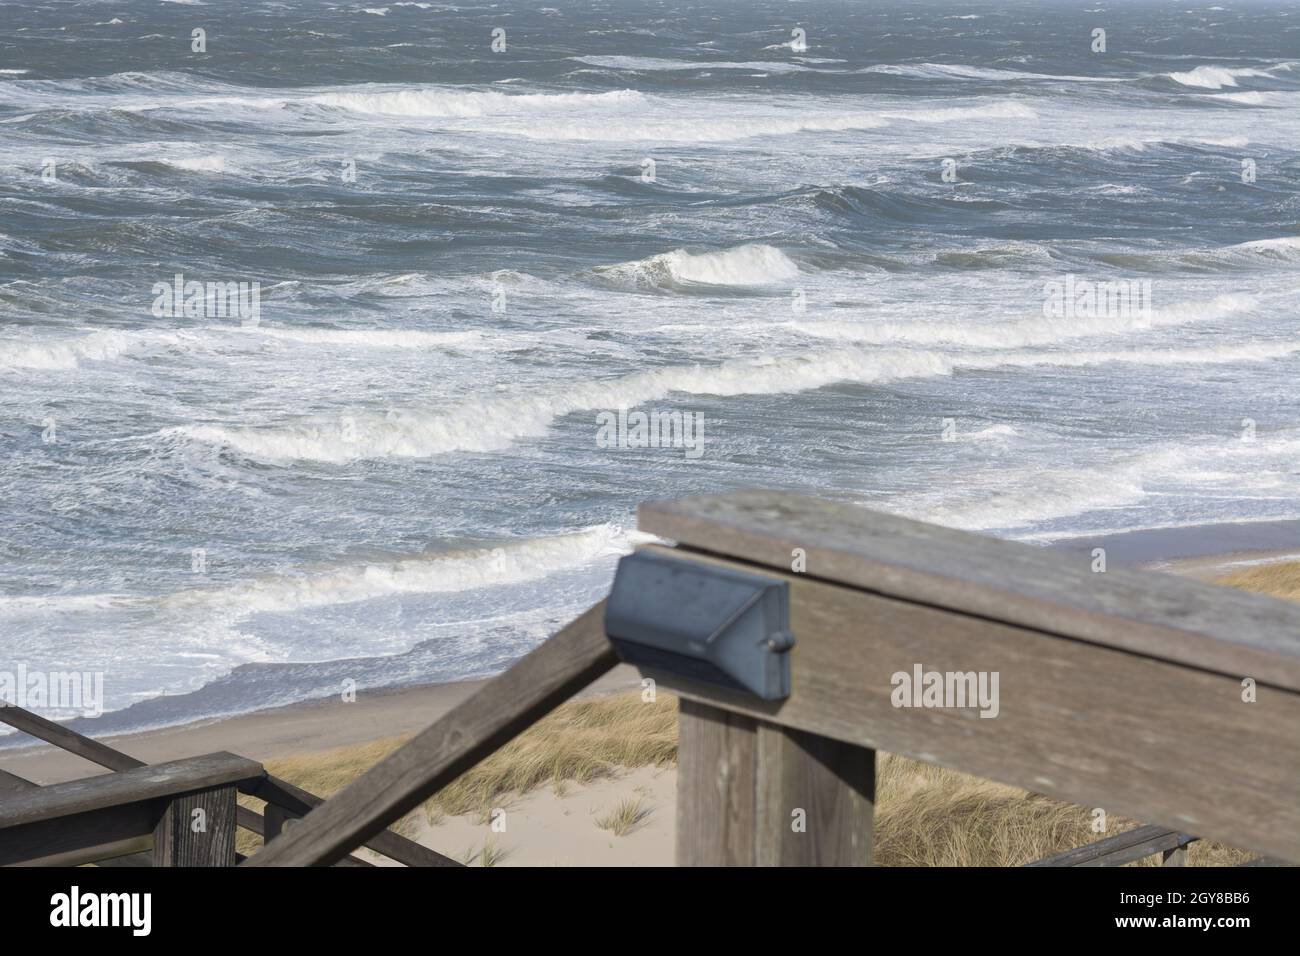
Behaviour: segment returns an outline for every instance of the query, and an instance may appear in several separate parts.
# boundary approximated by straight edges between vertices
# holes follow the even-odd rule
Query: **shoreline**
[[[1208,582],[1241,566],[1300,559],[1300,520],[1269,520],[1256,522],[1219,523],[1083,535],[1049,540],[1044,546],[1050,550],[1089,557],[1094,548],[1105,548],[1109,566],[1172,572]]]
[[[461,702],[491,678],[446,683],[409,685],[358,691],[356,702],[346,703],[333,697],[293,703],[230,717],[200,720],[151,730],[103,736],[95,739],[150,764],[224,750],[263,762],[292,755],[316,753],[340,747],[363,744],[417,732]],[[50,744],[37,743],[0,750],[0,767],[43,786],[108,771]],[[574,697],[603,696],[640,687],[640,674],[630,666],[620,665],[591,684]]]
[[[156,728],[98,736],[86,720],[77,721],[74,728],[150,763],[224,750],[264,761],[294,754],[312,753],[416,732],[455,706],[491,678],[447,682],[379,687],[358,692],[356,702],[345,703],[333,697],[301,701],[230,716],[197,719]],[[1047,542],[1044,547],[1090,560],[1093,548],[1106,548],[1108,565],[1177,574],[1208,582],[1240,568],[1300,558],[1300,521],[1270,521],[1151,529],[1059,539]],[[97,766],[49,745],[0,742],[0,766],[42,785],[102,772]],[[599,696],[639,687],[639,675],[635,669],[622,664],[581,692],[579,696]]]

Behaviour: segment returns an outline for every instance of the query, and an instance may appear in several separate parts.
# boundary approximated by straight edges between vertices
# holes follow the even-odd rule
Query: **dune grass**
[[[1262,594],[1293,601],[1300,601],[1300,562],[1288,561],[1252,567],[1231,573],[1217,579],[1215,583],[1236,588],[1254,593]]]
[[[652,810],[643,799],[639,798],[621,800],[612,810],[596,818],[595,824],[598,828],[609,831],[616,836],[622,837],[636,829],[650,814]]]
[[[677,740],[677,698],[661,692],[654,703],[642,702],[639,692],[625,695],[569,701],[443,789],[394,828],[408,836],[417,828],[414,818],[421,813],[435,826],[445,815],[477,814],[486,824],[490,811],[503,796],[526,793],[547,784],[561,791],[567,783],[587,783],[623,768],[675,764]],[[266,761],[268,772],[324,798],[336,792],[407,740],[410,735]],[[239,852],[253,853],[261,841],[245,831],[240,831]],[[243,797],[242,801],[260,811],[262,802]]]
[[[1139,823],[1111,816],[1105,834],[1092,832],[1092,810],[900,756],[880,753],[877,766],[876,859],[880,865],[925,866],[1015,866],[1131,829]],[[548,786],[561,794],[569,783],[587,783],[625,768],[676,763],[677,703],[675,696],[661,692],[654,703],[643,702],[637,693],[568,702],[445,788],[397,827],[409,835],[419,812],[435,825],[446,815],[479,814],[483,819],[502,798]],[[267,762],[268,771],[321,796],[332,794],[405,741],[402,737]],[[1300,602],[1300,562],[1284,562],[1250,568],[1221,577],[1216,583]],[[1210,841],[1199,841],[1189,847],[1189,866],[1232,866],[1252,858],[1252,854]],[[617,836],[632,831],[649,812],[641,800],[626,800],[595,822]],[[485,843],[481,851],[466,854],[484,866],[500,862],[502,851]],[[241,852],[252,852],[259,841],[241,832]],[[1158,856],[1135,865],[1158,865]]]

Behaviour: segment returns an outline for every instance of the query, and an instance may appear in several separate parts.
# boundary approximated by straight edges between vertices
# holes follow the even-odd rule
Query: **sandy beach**
[[[585,782],[535,788],[526,794],[506,794],[499,803],[507,813],[508,831],[495,834],[478,813],[444,817],[435,823],[417,820],[412,836],[439,851],[467,861],[479,861],[485,848],[495,856],[492,865],[671,865],[673,860],[675,771],[672,767],[639,767]],[[464,682],[362,691],[355,702],[319,700],[217,720],[203,721],[141,733],[102,738],[108,743],[147,762],[157,762],[226,749],[265,762],[396,737],[418,731],[472,693],[483,681]],[[1111,567],[1137,567],[1210,581],[1241,568],[1300,558],[1300,524],[1290,522],[1163,529],[1054,542],[1051,549],[1088,556],[1096,547],[1106,548]],[[83,760],[48,746],[0,749],[0,764],[8,771],[45,785],[99,772]],[[628,833],[617,837],[595,823],[624,799],[641,803],[646,817]],[[633,668],[619,667],[587,688],[579,697],[606,696],[638,688],[639,676]]]

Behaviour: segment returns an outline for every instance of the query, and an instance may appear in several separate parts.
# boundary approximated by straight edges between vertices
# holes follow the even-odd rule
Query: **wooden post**
[[[871,864],[875,768],[873,750],[773,724],[684,698],[680,703],[677,850],[678,865],[851,866]]]
[[[284,810],[272,803],[267,803],[264,812],[264,827],[263,842],[267,843],[281,834],[286,822],[293,817]]]
[[[1187,845],[1180,845],[1180,846],[1163,851],[1161,865],[1167,867],[1181,867],[1187,865],[1187,857],[1188,849]]]
[[[236,862],[235,848],[236,826],[236,787],[224,786],[182,795],[170,800],[154,831],[154,866],[180,867],[203,866],[234,866]]]

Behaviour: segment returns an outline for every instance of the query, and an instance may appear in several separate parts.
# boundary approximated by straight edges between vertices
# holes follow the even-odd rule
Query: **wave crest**
[[[778,248],[764,244],[747,244],[715,252],[693,254],[680,249],[631,262],[597,269],[599,275],[636,288],[677,288],[693,285],[744,287],[765,285],[792,279],[800,274],[798,266]]]

